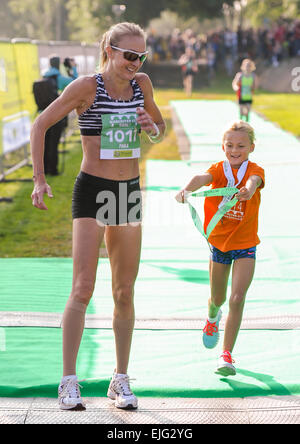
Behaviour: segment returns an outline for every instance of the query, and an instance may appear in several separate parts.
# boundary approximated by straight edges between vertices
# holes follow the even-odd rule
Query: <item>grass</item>
[[[283,129],[294,134],[296,136],[300,138],[300,94],[269,94],[265,92],[259,92],[255,98],[254,106],[253,109],[259,113],[264,115],[268,120],[275,122]]]
[[[295,136],[300,137],[300,94],[282,93],[272,93],[262,90],[258,90],[255,94],[253,106],[253,110],[263,115],[269,120],[277,123],[281,128],[294,134]],[[196,100],[229,100],[236,101],[236,96],[231,87],[231,79],[222,77],[215,78],[211,86],[193,92],[191,99]],[[169,90],[160,90],[156,92],[155,99],[159,107],[163,107],[168,106],[170,100],[182,100],[186,99],[184,91],[180,90],[171,89]]]
[[[10,175],[7,182],[0,183],[0,197],[13,197],[13,203],[0,203],[0,257],[6,258],[11,257],[70,257],[72,253],[72,230],[71,207],[72,191],[75,179],[79,171],[82,157],[81,146],[78,141],[79,137],[78,132],[68,141],[68,152],[65,156],[65,166],[63,175],[54,177],[49,176],[47,180],[52,189],[54,199],[44,198],[49,211],[40,211],[32,207],[30,196],[33,188],[32,182],[22,181],[31,178],[32,174],[31,168],[25,167]],[[157,144],[152,144],[146,135],[142,135],[142,153],[140,165],[141,185],[145,185],[146,163],[147,158],[163,158],[173,160],[180,159],[175,134],[172,128],[171,119],[167,110],[165,117],[167,132],[163,143]]]
[[[81,158],[81,147],[78,141],[79,137],[78,132],[69,141],[67,146],[68,152],[65,156],[65,167],[63,175],[55,177],[49,177],[48,182],[51,186],[54,194],[54,200],[44,198],[49,209],[45,212],[39,211],[32,207],[30,196],[32,191],[32,182],[25,182],[20,179],[30,179],[32,174],[31,168],[25,167],[9,176],[9,180],[15,179],[18,181],[0,183],[0,197],[13,197],[13,204],[0,203],[0,257],[70,257],[72,228],[71,213],[71,198],[74,181],[80,168]],[[151,144],[146,136],[142,135],[142,153],[140,166],[142,186],[145,182],[145,168],[147,159],[163,159],[176,160],[180,159],[175,133],[172,127],[171,112],[169,105],[169,100],[184,100],[186,97],[183,90],[155,90],[155,101],[160,108],[167,125],[166,138],[160,144]],[[284,129],[300,137],[300,94],[276,94],[263,91],[258,91],[255,96],[253,109],[262,114],[268,119],[275,122]],[[211,86],[194,92],[191,99],[218,100],[236,100],[235,95],[232,91],[230,79],[216,78]]]

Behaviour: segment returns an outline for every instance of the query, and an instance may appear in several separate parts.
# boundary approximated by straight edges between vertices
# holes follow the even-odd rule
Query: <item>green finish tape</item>
[[[234,187],[226,187],[224,188],[220,188],[209,190],[204,191],[197,193],[193,193],[189,196],[187,200],[189,207],[190,212],[195,226],[202,235],[203,235],[207,241],[211,233],[217,224],[228,211],[239,201],[235,198],[229,201],[221,207],[218,210],[211,220],[207,227],[207,232],[205,233],[202,222],[198,213],[194,206],[193,206],[189,200],[190,197],[203,197],[226,196],[232,196],[240,190]]]

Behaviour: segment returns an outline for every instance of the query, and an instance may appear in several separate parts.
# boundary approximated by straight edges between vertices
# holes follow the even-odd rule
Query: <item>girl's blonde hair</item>
[[[242,70],[244,70],[246,65],[249,63],[250,65],[250,71],[252,72],[256,70],[256,66],[254,62],[250,59],[249,60],[248,58],[243,60],[240,68]]]
[[[138,25],[134,23],[123,22],[111,26],[109,30],[103,34],[102,39],[100,43],[100,70],[103,71],[108,61],[108,59],[106,51],[106,47],[111,45],[113,46],[117,46],[122,38],[128,36],[136,36],[144,38],[146,41],[146,34],[144,30]]]
[[[227,133],[231,131],[241,131],[247,133],[248,136],[250,141],[251,145],[254,144],[255,140],[255,133],[253,127],[244,121],[242,120],[238,120],[240,121],[233,122],[230,127],[224,132],[223,139],[223,143],[224,143]]]

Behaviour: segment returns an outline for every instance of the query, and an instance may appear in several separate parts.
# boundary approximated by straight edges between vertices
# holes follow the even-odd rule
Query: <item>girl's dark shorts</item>
[[[254,100],[247,100],[239,99],[239,104],[242,105],[252,105],[253,101]]]
[[[236,250],[232,250],[225,252],[223,252],[215,247],[211,245],[211,260],[214,262],[220,263],[228,265],[231,265],[232,261],[243,258],[250,258],[255,260],[256,258],[256,246],[246,249]]]
[[[80,218],[95,218],[100,226],[110,226],[140,223],[142,219],[142,197],[140,188],[139,177],[125,181],[119,181],[102,178],[85,173],[81,171],[77,177],[74,186],[72,198],[72,215],[73,219]]]

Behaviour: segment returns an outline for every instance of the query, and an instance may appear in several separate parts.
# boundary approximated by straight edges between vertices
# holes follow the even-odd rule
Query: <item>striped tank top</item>
[[[95,99],[91,107],[77,117],[81,135],[101,136],[101,140],[100,159],[124,159],[140,157],[140,128],[136,121],[136,107],[144,108],[144,96],[142,91],[135,79],[130,81],[133,91],[133,97],[129,100],[115,100],[110,97],[105,88],[103,79],[100,73],[95,76],[97,82],[97,86]]]

